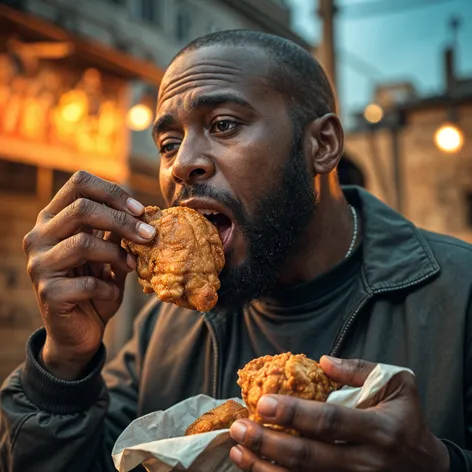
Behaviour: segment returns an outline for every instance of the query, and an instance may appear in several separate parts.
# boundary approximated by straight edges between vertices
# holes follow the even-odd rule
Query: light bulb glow
[[[462,147],[464,142],[464,138],[462,133],[460,129],[456,126],[452,124],[444,124],[435,132],[434,139],[436,146],[442,151],[449,153],[455,153],[459,151]]]
[[[383,117],[383,109],[378,104],[372,103],[368,105],[367,105],[364,111],[364,115],[365,119],[371,123],[377,123],[381,121]]]
[[[61,112],[62,117],[65,121],[74,123],[80,120],[84,112],[83,108],[79,102],[71,102],[62,107]]]
[[[132,107],[128,112],[127,117],[127,124],[129,128],[135,131],[141,131],[147,129],[151,124],[153,118],[153,114],[151,110],[148,106],[141,104],[137,104]]]

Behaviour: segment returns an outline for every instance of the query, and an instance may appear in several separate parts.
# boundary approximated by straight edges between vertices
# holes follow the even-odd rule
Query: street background
[[[0,382],[23,360],[26,339],[41,323],[21,246],[23,236],[33,227],[37,214],[74,172],[82,168],[122,185],[145,204],[163,205],[157,182],[158,156],[150,134],[159,82],[169,61],[182,46],[200,35],[219,30],[243,28],[260,30],[290,38],[320,60],[336,88],[340,115],[346,130],[345,156],[339,168],[341,183],[363,186],[422,227],[472,241],[472,0],[81,0],[0,0]],[[109,355],[114,355],[131,334],[133,320],[146,299],[134,274],[128,280],[125,300],[118,314],[107,329],[106,342]]]

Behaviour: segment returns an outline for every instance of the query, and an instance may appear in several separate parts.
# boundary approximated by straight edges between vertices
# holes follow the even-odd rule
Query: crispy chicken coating
[[[252,360],[242,369],[238,371],[239,378],[237,382],[242,391],[242,397],[250,413],[249,418],[261,424],[262,420],[257,414],[257,402],[264,394],[278,394],[294,396],[299,398],[324,402],[332,391],[336,390],[340,386],[326,376],[317,362],[308,358],[303,354],[295,355],[289,352],[273,356],[268,355]],[[284,428],[273,425],[264,425],[273,429],[283,430]],[[298,433],[294,430],[284,430],[294,435]]]
[[[247,409],[239,403],[229,399],[227,402],[205,413],[192,423],[185,432],[185,435],[191,435],[229,428],[233,422],[239,419],[247,418],[249,414]]]
[[[126,240],[122,240],[122,246],[137,257],[137,272],[145,294],[155,292],[161,301],[204,312],[212,309],[218,301],[217,291],[220,287],[219,275],[225,263],[223,247],[218,231],[203,215],[188,207],[177,207],[161,210],[157,207],[148,206],[141,220],[156,228],[156,236],[150,244],[142,245]]]

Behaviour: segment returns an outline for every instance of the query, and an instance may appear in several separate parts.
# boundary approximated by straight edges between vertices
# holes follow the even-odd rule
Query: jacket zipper
[[[404,289],[420,283],[436,274],[440,270],[438,269],[435,271],[409,283],[398,286],[376,290],[375,292],[370,292],[367,297],[365,297],[350,316],[338,338],[335,345],[330,351],[330,355],[335,356],[338,354],[340,348],[346,337],[348,332],[356,319],[359,313],[368,301],[372,299],[374,295]],[[209,331],[212,342],[212,346],[214,351],[213,366],[214,369],[212,387],[212,395],[216,400],[218,392],[218,380],[219,358],[219,348],[215,330],[211,322],[207,317],[206,313],[202,313],[203,319]]]
[[[345,325],[336,342],[335,346],[331,349],[330,354],[332,356],[336,356],[338,353],[341,346],[344,341],[349,330],[353,324],[356,319],[358,314],[366,304],[370,300],[377,294],[401,290],[420,283],[436,274],[440,270],[438,269],[434,271],[434,272],[408,283],[393,287],[381,289],[379,289],[374,292],[369,292],[368,296],[363,299],[356,309],[349,318]]]
[[[337,342],[330,352],[330,356],[336,356],[347,334],[347,333],[357,317],[358,314],[361,310],[366,304],[373,296],[373,294],[369,294],[368,296],[363,299],[354,312],[350,316],[338,338]]]
[[[202,313],[204,321],[210,333],[211,340],[214,353],[213,362],[214,373],[213,374],[212,393],[212,397],[216,399],[218,392],[218,380],[219,358],[219,348],[215,330],[209,319],[207,317],[206,313]]]

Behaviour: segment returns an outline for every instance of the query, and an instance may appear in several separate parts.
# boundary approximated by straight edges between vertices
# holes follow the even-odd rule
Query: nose
[[[190,185],[194,183],[208,179],[214,174],[215,170],[214,162],[209,155],[199,148],[200,147],[196,139],[192,140],[187,137],[182,141],[172,167],[172,177],[175,183],[180,184],[185,184]]]

